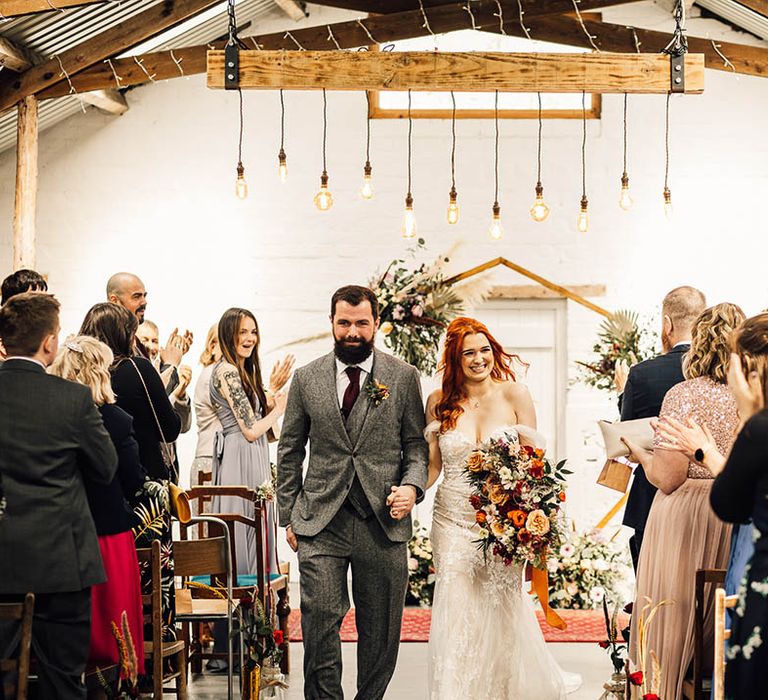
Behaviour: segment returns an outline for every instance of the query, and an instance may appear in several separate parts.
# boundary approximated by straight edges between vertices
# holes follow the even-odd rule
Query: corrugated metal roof
[[[10,20],[0,24],[0,36],[25,46],[46,59],[83,42],[164,0],[123,0],[84,7],[44,13]],[[200,15],[137,47],[143,52],[204,44],[226,34],[228,24],[225,0]],[[65,119],[82,111],[81,102],[75,95],[41,102],[39,106],[39,130],[42,131]],[[237,5],[238,24],[255,21],[278,11],[273,0],[238,0]],[[0,153],[15,145],[17,119],[15,109],[0,117]],[[125,55],[134,55],[134,51]]]
[[[763,39],[768,40],[768,18],[733,0],[696,0],[697,5],[708,10],[739,27],[750,32]]]

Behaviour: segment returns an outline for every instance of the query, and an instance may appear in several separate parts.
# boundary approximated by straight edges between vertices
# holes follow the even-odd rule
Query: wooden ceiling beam
[[[34,66],[9,82],[5,81],[0,90],[0,114],[25,97],[39,92],[64,80],[62,66],[70,77],[91,66],[109,57],[123,52],[216,4],[218,0],[170,0],[153,6],[84,42],[38,65]]]
[[[5,38],[0,37],[0,67],[19,73],[26,70],[32,66],[32,59],[30,53],[24,48]]]
[[[371,44],[368,32],[379,42],[383,43],[424,36],[426,31],[422,14],[419,10],[366,18],[362,26],[357,20],[341,22],[330,25],[334,38],[342,48],[354,48]],[[284,31],[253,37],[243,37],[246,46],[259,46],[265,50],[297,49],[294,39],[306,50],[329,50],[335,48],[329,33],[329,24],[292,31],[289,38]],[[448,32],[471,27],[471,19],[466,11],[464,2],[454,2],[429,11],[430,25],[435,32]],[[77,92],[117,87],[112,70],[107,64],[100,62],[70,78]],[[167,51],[146,54],[142,56],[143,65],[156,81],[181,76],[181,71]],[[173,50],[186,76],[206,72],[206,54],[209,47],[204,45]],[[132,59],[114,59],[110,60],[120,78],[119,84],[121,88],[147,83],[147,76]],[[478,24],[491,24],[499,29],[498,8],[495,0],[480,0],[473,11]],[[531,17],[541,16],[541,12],[564,11],[572,6],[571,0],[550,0],[538,6],[532,6],[529,11]],[[38,96],[41,100],[64,96],[70,93],[67,82],[62,82],[40,92]],[[581,7],[593,10],[611,4],[611,0],[582,0]],[[505,17],[505,28],[510,34],[512,26],[519,26],[517,15],[511,13]],[[502,5],[512,5],[517,8],[516,0],[502,0]]]
[[[414,6],[418,4],[417,0],[312,0],[313,4],[372,14],[391,14],[413,10]],[[525,17],[536,16],[547,14],[557,14],[573,10],[573,3],[569,0],[565,2],[558,0],[521,0],[519,7],[516,0],[502,0],[502,9],[505,14],[510,13],[509,18],[519,18],[519,11],[521,7]],[[451,4],[456,0],[422,0],[425,10]],[[612,6],[637,2],[641,0],[612,0],[601,3],[601,7]],[[579,6],[580,10],[595,9],[595,2],[590,9],[584,3]],[[472,2],[473,12],[476,3]],[[428,18],[432,16],[429,12]]]
[[[106,89],[87,92],[80,95],[84,102],[93,106],[105,113],[115,115],[119,115],[123,114],[129,110],[129,106],[124,95],[116,89]]]
[[[0,0],[0,15],[7,19],[15,17],[43,12],[50,12],[54,10],[62,10],[71,7],[102,3],[106,0],[51,0],[51,3],[46,0]]]
[[[704,54],[706,68],[762,77],[768,77],[768,48],[700,38],[687,35],[689,52]],[[587,14],[583,18],[585,29],[594,39],[595,44],[603,51],[626,53],[636,51],[635,36],[643,53],[658,53],[667,45],[671,37],[668,33],[607,23]],[[555,43],[592,49],[591,44],[575,16],[531,18],[525,22],[532,38]],[[518,24],[508,24],[505,28],[507,35],[524,36]],[[733,68],[728,67],[714,48],[713,42],[732,64]],[[498,27],[488,26],[487,31],[499,32]]]
[[[665,94],[670,91],[670,57],[664,54],[564,53],[403,52],[278,51],[249,50],[239,52],[240,87],[244,89],[353,90],[392,90],[488,92],[493,89],[505,92],[535,92],[558,93],[572,92]],[[704,59],[699,53],[686,56],[685,93],[702,93],[704,85]],[[217,50],[208,52],[208,88],[225,88],[225,51]]]
[[[275,4],[291,19],[294,21],[299,21],[305,18],[306,15],[304,10],[296,0],[274,0]]]

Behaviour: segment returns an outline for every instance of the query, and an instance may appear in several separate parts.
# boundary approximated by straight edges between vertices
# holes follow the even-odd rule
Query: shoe
[[[217,674],[226,673],[228,669],[228,664],[226,661],[219,659],[210,659],[206,664],[206,670],[213,674]]]

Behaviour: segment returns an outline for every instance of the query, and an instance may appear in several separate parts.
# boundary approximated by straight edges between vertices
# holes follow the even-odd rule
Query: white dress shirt
[[[340,408],[343,404],[343,398],[346,390],[350,383],[350,379],[346,372],[347,367],[356,366],[360,368],[359,385],[361,392],[367,381],[372,371],[373,359],[373,352],[367,359],[356,365],[346,365],[337,358],[335,359],[336,365],[336,381],[338,401]]]
[[[12,360],[23,360],[34,363],[38,365],[47,371],[46,365],[41,361],[35,358],[27,356],[9,356],[5,358],[5,361]]]

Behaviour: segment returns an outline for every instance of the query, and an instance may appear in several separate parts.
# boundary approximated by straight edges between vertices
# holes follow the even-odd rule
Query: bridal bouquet
[[[491,439],[485,448],[474,450],[467,458],[465,470],[473,489],[470,500],[481,535],[479,545],[486,556],[489,550],[508,565],[531,563],[535,569],[546,569],[548,554],[559,550],[564,536],[562,505],[565,500],[565,484],[567,475],[573,473],[565,469],[565,460],[555,464],[545,457],[543,450],[521,445],[510,434],[500,438]]]

